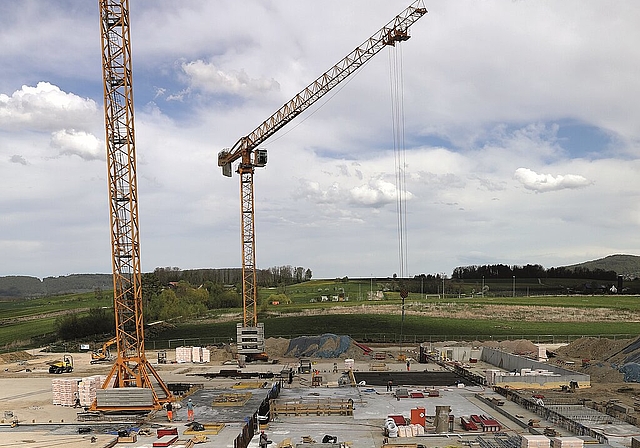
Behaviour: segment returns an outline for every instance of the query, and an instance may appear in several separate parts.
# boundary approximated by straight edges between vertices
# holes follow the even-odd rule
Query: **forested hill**
[[[113,289],[112,274],[72,274],[72,275],[56,277],[47,277],[42,280],[36,277],[24,276],[10,276],[0,277],[0,298],[9,299],[36,297],[61,294],[89,292],[97,289],[108,290]]]
[[[609,271],[615,271],[618,275],[622,275],[626,278],[640,278],[640,256],[616,254],[599,259],[569,266],[564,267],[568,269],[577,269],[581,268],[590,270],[592,271],[598,269]]]

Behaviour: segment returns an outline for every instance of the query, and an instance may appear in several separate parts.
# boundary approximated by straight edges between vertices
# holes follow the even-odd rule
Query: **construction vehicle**
[[[383,49],[409,39],[409,27],[427,13],[422,0],[416,0],[402,12],[360,46],[310,84],[268,118],[249,134],[241,138],[230,148],[223,149],[218,155],[218,162],[224,176],[232,177],[232,163],[240,160],[237,170],[240,180],[242,263],[243,324],[238,329],[237,338],[238,354],[253,356],[264,352],[264,324],[258,324],[257,313],[257,279],[255,249],[254,196],[253,176],[256,167],[264,167],[267,162],[267,150],[257,148],[282,128],[356,71]]]
[[[311,373],[312,368],[312,364],[310,360],[305,358],[301,358],[299,362],[298,373],[301,374],[307,374]]]
[[[64,355],[62,359],[52,362],[48,363],[49,367],[49,374],[57,374],[68,373],[72,372],[74,367],[73,358],[71,355]]]
[[[111,353],[110,348],[113,344],[114,345],[117,341],[115,337],[104,343],[101,348],[91,353],[91,364],[94,364],[104,362],[109,362],[115,360]]]

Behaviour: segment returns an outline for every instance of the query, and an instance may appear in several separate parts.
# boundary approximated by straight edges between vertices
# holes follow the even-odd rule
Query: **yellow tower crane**
[[[357,48],[314,81],[246,136],[239,139],[232,147],[222,150],[218,155],[218,164],[222,169],[223,176],[232,177],[232,163],[240,159],[237,170],[240,178],[241,219],[243,324],[237,324],[237,343],[238,353],[246,356],[250,359],[256,357],[264,358],[264,332],[263,325],[258,323],[257,314],[257,282],[255,248],[254,199],[253,175],[256,167],[264,167],[267,162],[267,150],[257,148],[261,144],[362,66],[384,48],[409,39],[409,27],[427,13],[423,0],[416,0],[402,12]]]
[[[173,400],[172,394],[145,356],[142,299],[135,142],[129,10],[129,0],[99,0],[105,121],[109,192],[111,238],[117,356],[115,362],[102,386],[106,391],[99,391],[98,397],[90,409],[97,411],[110,411],[129,410],[148,411],[161,409],[163,404]]]

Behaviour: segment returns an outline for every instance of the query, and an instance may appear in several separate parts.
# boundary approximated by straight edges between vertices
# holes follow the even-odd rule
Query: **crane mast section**
[[[418,0],[413,3],[381,29],[339,62],[309,85],[267,119],[248,135],[239,139],[232,148],[221,151],[218,156],[218,165],[222,167],[227,166],[242,157],[242,164],[246,164],[249,160],[248,154],[309,107],[362,66],[385,47],[409,39],[409,27],[427,13],[422,0]],[[223,168],[223,174],[230,175],[231,170]]]
[[[129,18],[129,0],[99,0],[106,141],[108,174],[112,259],[117,357],[115,362],[102,385],[102,389],[113,388],[146,388],[151,390],[152,401],[124,406],[128,410],[157,410],[162,408],[162,404],[173,399],[170,391],[145,356],[140,255],[136,158]],[[96,400],[91,406],[92,410],[116,410],[112,404],[101,403]]]

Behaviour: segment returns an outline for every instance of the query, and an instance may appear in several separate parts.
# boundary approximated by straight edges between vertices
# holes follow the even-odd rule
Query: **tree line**
[[[542,266],[538,264],[528,264],[523,266],[515,265],[493,264],[495,265],[484,265],[480,266],[476,265],[457,267],[453,270],[452,278],[461,280],[474,279],[509,279],[515,276],[518,278],[556,278],[579,279],[587,279],[609,281],[616,281],[617,277],[617,273],[611,270],[595,269],[589,269],[582,267],[569,268],[565,267],[558,267],[546,269]]]
[[[234,285],[241,286],[242,282],[242,268],[234,268],[200,269],[182,270],[177,267],[157,267],[153,273],[157,278],[159,282],[166,285],[172,282],[185,281],[192,285],[202,285],[206,282],[219,283],[225,285]],[[311,280],[312,276],[312,269],[301,267],[294,267],[290,265],[285,265],[256,270],[257,282],[258,286],[265,287],[273,287],[285,285],[289,285]]]
[[[157,268],[153,272],[141,274],[144,321],[148,323],[158,321],[169,321],[183,317],[201,317],[214,309],[242,308],[242,272],[239,268],[182,270],[175,267]],[[71,314],[60,316],[55,324],[58,337],[63,340],[71,340],[106,334],[114,335],[115,325],[113,310],[91,309],[87,315]],[[261,286],[266,287],[288,285],[310,280],[312,271],[301,267],[281,266],[259,271],[259,276],[262,280]]]

